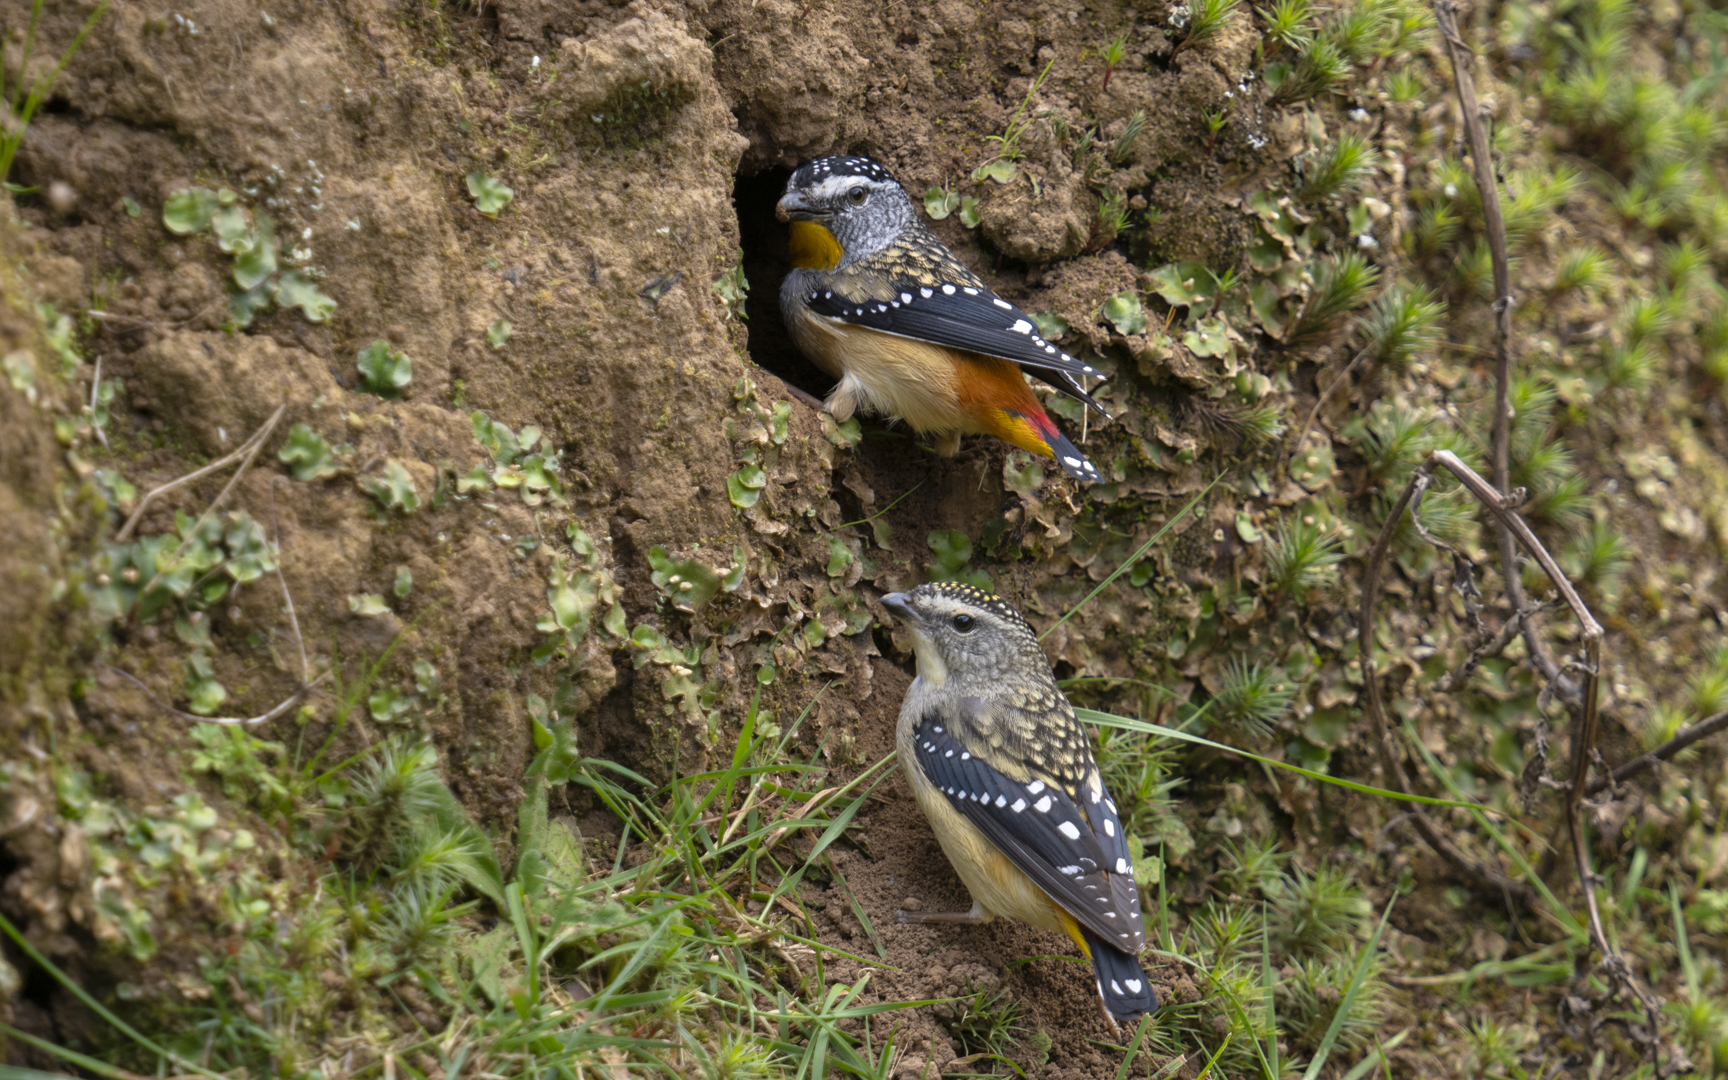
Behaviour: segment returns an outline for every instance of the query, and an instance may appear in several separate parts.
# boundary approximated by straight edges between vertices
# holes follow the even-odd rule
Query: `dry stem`
[[[1606,973],[1649,1013],[1649,1049],[1654,1060],[1659,1048],[1655,1031],[1659,1001],[1637,981],[1629,965],[1607,937],[1599,908],[1580,811],[1598,731],[1603,630],[1550,554],[1500,492],[1450,451],[1433,451],[1412,476],[1370,551],[1363,584],[1361,661],[1363,665],[1368,713],[1376,729],[1387,771],[1406,793],[1408,784],[1393,748],[1373,662],[1373,618],[1379,591],[1379,579],[1399,517],[1409,508],[1414,526],[1423,538],[1450,552],[1451,548],[1424,531],[1414,512],[1437,467],[1447,469],[1494,516],[1505,536],[1512,537],[1544,570],[1580,624],[1584,646],[1582,708],[1573,739],[1573,772],[1569,779],[1565,813],[1577,871],[1587,910],[1589,933]],[[1444,858],[1481,885],[1496,886],[1508,880],[1495,869],[1470,863],[1445,840],[1422,812],[1413,808],[1412,816],[1424,836]],[[1452,550],[1453,557],[1468,566],[1460,554]]]
[[[1429,484],[1432,457],[1412,477],[1394,505],[1367,556],[1362,583],[1362,604],[1359,622],[1359,654],[1363,672],[1366,711],[1374,727],[1381,763],[1392,785],[1403,794],[1414,794],[1387,721],[1374,659],[1374,616],[1378,601],[1380,579],[1398,522],[1419,492]],[[1411,805],[1406,810],[1427,844],[1479,891],[1528,905],[1536,899],[1534,891],[1521,882],[1510,879],[1497,868],[1477,863],[1459,849],[1421,808]]]
[[[1660,747],[1615,769],[1610,778],[1599,778],[1586,788],[1586,795],[1592,796],[1652,768],[1657,764],[1671,758],[1682,750],[1711,735],[1728,728],[1728,711],[1713,715],[1686,727]]]
[[[220,470],[241,459],[249,463],[273,431],[286,409],[286,405],[281,405],[255,434],[233,452],[203,467],[153,489],[140,500],[137,507],[115,536],[116,542],[123,543],[129,538],[152,501],[178,487]],[[232,488],[239,477],[238,473],[206,511],[204,517],[215,509]]]

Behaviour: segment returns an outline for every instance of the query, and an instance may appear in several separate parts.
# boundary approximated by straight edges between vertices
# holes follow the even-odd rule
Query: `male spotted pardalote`
[[[909,196],[881,165],[868,158],[844,156],[818,159],[795,170],[776,209],[779,219],[790,223],[790,251],[794,267],[781,284],[781,309],[795,342],[810,359],[840,382],[826,399],[826,410],[843,421],[859,410],[905,420],[914,430],[932,436],[939,454],[954,454],[964,433],[990,433],[1031,452],[1056,459],[1070,476],[1090,483],[1103,477],[1051,420],[1024,379],[1025,371],[1104,413],[1081,381],[1100,373],[1043,338],[1028,315],[993,292],[923,224]]]
[[[979,923],[1003,915],[1068,935],[1092,963],[1102,1007],[1113,1028],[1158,1007],[1158,1000],[1136,956],[1146,942],[1124,829],[1072,707],[1056,684],[1033,631],[1021,615],[1003,599],[969,585],[943,581],[884,596],[882,602],[912,633],[918,671],[900,711],[897,733],[898,758],[944,852],[974,899],[969,912],[898,914],[901,921]]]

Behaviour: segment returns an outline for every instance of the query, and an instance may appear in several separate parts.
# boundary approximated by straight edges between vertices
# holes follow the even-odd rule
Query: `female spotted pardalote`
[[[1137,958],[1146,941],[1124,830],[1092,755],[1088,738],[1055,680],[1030,626],[1007,601],[969,585],[942,581],[887,595],[881,603],[912,631],[918,671],[901,708],[897,733],[899,760],[941,846],[975,901],[969,912],[898,914],[901,921],[979,923],[1004,915],[1069,936],[1093,965],[1101,1005],[1113,1028],[1158,1007],[1158,1000]]]

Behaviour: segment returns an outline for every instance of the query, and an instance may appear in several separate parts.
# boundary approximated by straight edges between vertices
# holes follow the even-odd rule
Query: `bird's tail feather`
[[[1047,431],[1042,432],[1053,456],[1070,476],[1085,482],[1099,482],[1103,480],[1102,474],[1076,446],[1051,423]]]
[[[1081,927],[1095,971],[1098,989],[1107,1011],[1120,1023],[1131,1024],[1141,1015],[1159,1008],[1159,1001],[1135,954],[1120,950],[1089,930]]]

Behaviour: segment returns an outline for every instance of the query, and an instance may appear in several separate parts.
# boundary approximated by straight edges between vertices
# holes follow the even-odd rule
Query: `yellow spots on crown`
[[[933,582],[931,588],[943,595],[979,604],[1006,603],[1001,597],[972,585],[960,582]]]
[[[789,247],[792,263],[797,268],[830,271],[837,267],[843,255],[842,247],[830,231],[820,224],[808,221],[795,221],[791,223]]]

